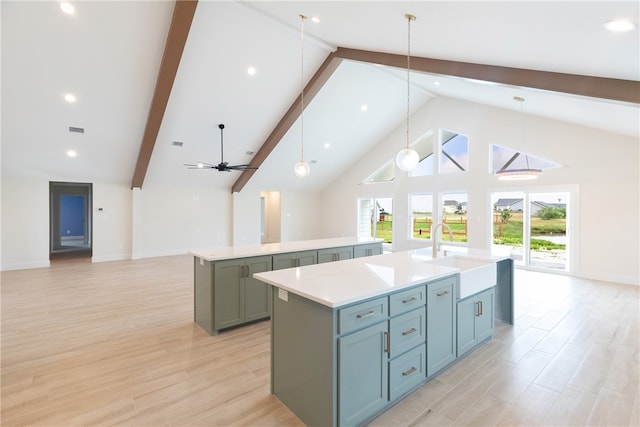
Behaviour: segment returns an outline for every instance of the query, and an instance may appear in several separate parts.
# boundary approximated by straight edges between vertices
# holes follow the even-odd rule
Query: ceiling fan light
[[[404,171],[410,171],[418,165],[420,159],[418,153],[414,150],[410,148],[404,148],[397,154],[396,159],[396,163],[399,168]]]
[[[537,178],[543,171],[539,169],[514,169],[510,170],[499,171],[494,174],[501,180],[510,181],[532,180]]]
[[[310,167],[308,163],[303,160],[301,160],[295,164],[294,169],[296,176],[301,177],[305,177],[309,175],[310,171]]]

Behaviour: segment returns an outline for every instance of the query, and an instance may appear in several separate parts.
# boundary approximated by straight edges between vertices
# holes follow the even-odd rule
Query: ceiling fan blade
[[[210,169],[214,167],[214,165],[204,162],[199,162],[195,164],[183,164],[189,169]]]
[[[227,166],[228,169],[237,170],[247,170],[258,169],[257,167],[253,167],[249,164],[246,164],[242,165],[235,165]]]

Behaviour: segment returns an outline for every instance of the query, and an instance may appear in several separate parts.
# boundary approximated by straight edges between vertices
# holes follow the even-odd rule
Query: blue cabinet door
[[[456,277],[449,277],[427,285],[427,376],[431,376],[454,361],[456,358],[456,325],[455,306],[456,302],[455,293],[455,289]]]
[[[457,303],[457,356],[461,356],[474,347],[476,343],[475,328],[475,322],[477,306],[476,300],[472,297],[471,297]]]
[[[387,341],[387,320],[354,333],[342,337],[338,339],[339,393],[339,426],[359,425],[383,409],[388,404],[388,359],[386,351]]]
[[[475,319],[475,331],[477,344],[493,336],[494,326],[494,292],[490,289],[479,294],[476,300],[478,305],[478,314]]]

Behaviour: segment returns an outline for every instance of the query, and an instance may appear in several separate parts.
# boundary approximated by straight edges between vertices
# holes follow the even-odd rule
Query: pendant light
[[[413,15],[409,14],[405,14],[408,24],[408,38],[407,61],[407,106],[406,129],[406,146],[396,155],[396,163],[399,168],[404,171],[409,171],[416,167],[420,160],[418,153],[409,147],[410,139],[409,117],[410,113],[410,59],[411,37],[410,38],[411,30],[411,22],[417,18]]]
[[[495,172],[495,175],[501,180],[517,181],[524,180],[532,180],[537,178],[542,173],[542,169],[530,168],[529,163],[528,155],[524,153],[525,161],[525,168],[515,169],[508,169],[509,165],[518,157],[522,154],[517,152],[499,171]],[[520,103],[520,111],[522,119],[523,144],[525,137],[523,105],[525,99],[516,95],[513,100]]]
[[[301,106],[300,113],[301,142],[301,160],[295,164],[294,169],[296,176],[304,177],[310,174],[310,167],[308,163],[304,161],[304,122],[303,118],[304,108],[304,21],[308,18],[302,14],[300,15],[301,21],[301,78],[300,82],[301,86],[300,105]]]

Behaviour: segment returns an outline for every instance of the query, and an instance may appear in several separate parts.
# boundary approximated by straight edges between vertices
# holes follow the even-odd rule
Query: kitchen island
[[[194,257],[194,322],[204,329],[209,335],[215,335],[221,330],[269,317],[271,310],[271,287],[253,278],[254,273],[382,254],[382,245],[380,239],[364,238],[330,238],[323,239],[205,249],[191,251]]]
[[[458,299],[459,269],[431,262],[426,251],[415,250],[332,263],[255,274],[254,278],[272,285],[271,391],[307,425],[330,426],[362,425],[379,414],[466,354],[493,336],[495,316],[493,306],[496,283],[488,283],[486,289],[462,299]],[[494,264],[503,259],[484,260]]]

